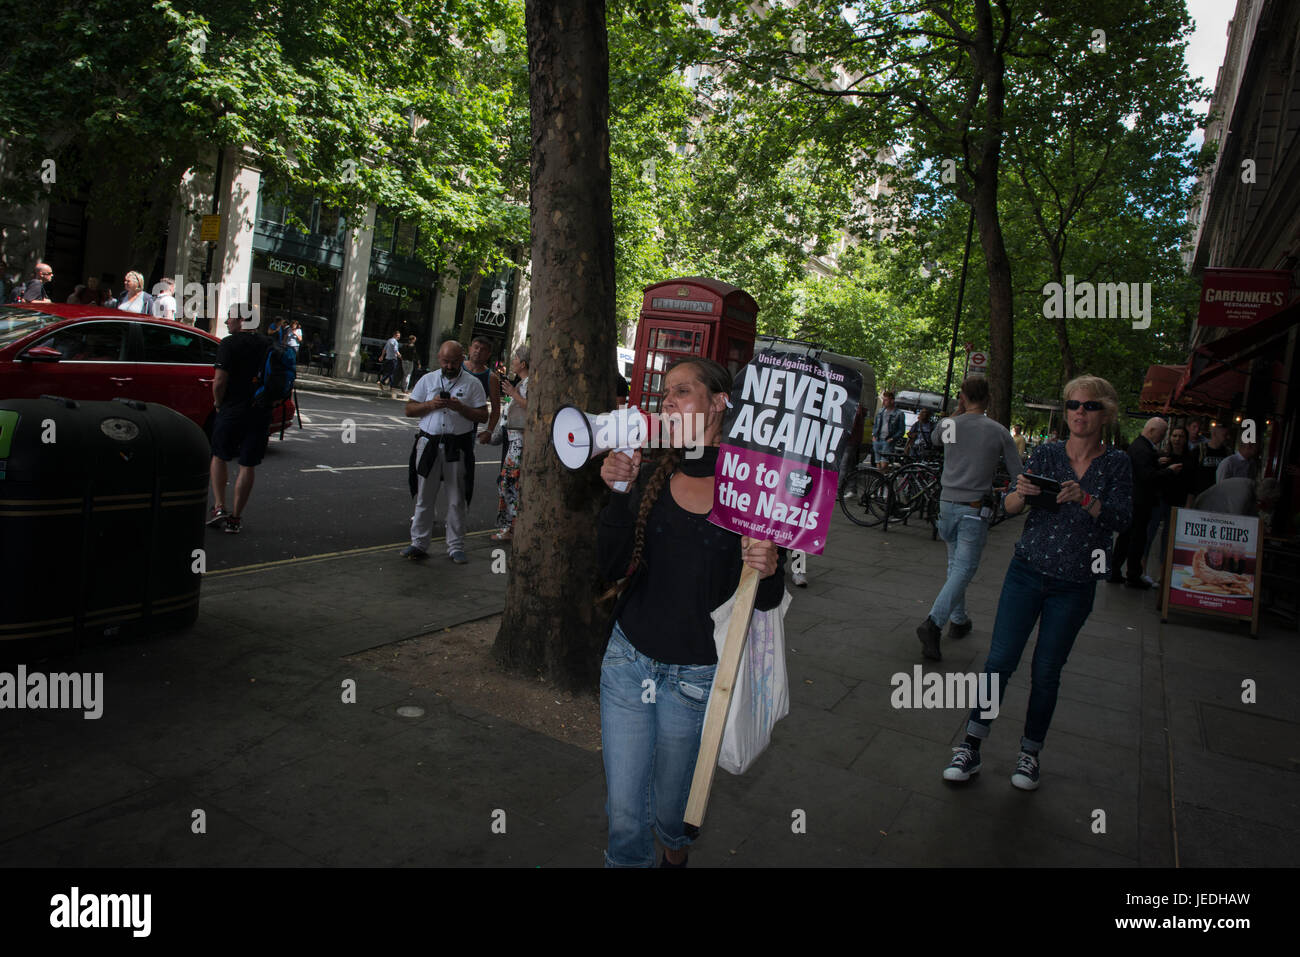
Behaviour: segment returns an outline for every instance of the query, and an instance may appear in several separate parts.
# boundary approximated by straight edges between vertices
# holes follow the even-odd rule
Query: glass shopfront
[[[310,343],[317,336],[326,349],[331,349],[334,340],[337,294],[340,272],[325,266],[255,249],[250,280],[259,285],[263,331],[275,319],[301,321],[304,341]]]
[[[367,352],[377,352],[393,331],[397,330],[403,344],[413,334],[417,336],[417,351],[421,364],[427,366],[429,351],[429,322],[433,297],[431,289],[412,285],[371,273],[367,288],[362,343]]]

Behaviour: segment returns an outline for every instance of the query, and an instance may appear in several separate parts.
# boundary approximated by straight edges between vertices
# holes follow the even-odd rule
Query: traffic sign
[[[969,374],[982,375],[987,374],[987,362],[988,358],[986,353],[981,351],[975,351],[970,354],[969,361]]]

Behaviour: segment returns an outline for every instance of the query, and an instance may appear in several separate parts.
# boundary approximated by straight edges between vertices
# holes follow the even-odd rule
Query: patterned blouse
[[[1030,505],[1023,533],[1015,548],[1016,555],[1046,576],[1082,583],[1105,577],[1112,564],[1112,535],[1129,527],[1132,514],[1132,468],[1129,456],[1121,450],[1111,449],[1094,459],[1080,480],[1067,456],[1065,441],[1040,445],[1030,456],[1026,471],[1062,482],[1078,481],[1083,490],[1101,501],[1102,508],[1098,518],[1094,519],[1077,503],[1062,504],[1055,511]],[[1097,561],[1099,549],[1105,556],[1104,562]]]

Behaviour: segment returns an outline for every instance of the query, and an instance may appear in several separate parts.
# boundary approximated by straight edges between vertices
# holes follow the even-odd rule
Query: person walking
[[[949,626],[949,638],[963,639],[973,627],[965,608],[965,592],[976,571],[987,539],[991,509],[984,508],[1001,458],[1012,479],[1023,469],[1008,429],[984,414],[990,397],[986,376],[968,376],[961,385],[958,409],[965,411],[937,424],[941,438],[950,433],[953,441],[945,442],[944,468],[942,473],[938,533],[947,545],[947,577],[929,612],[916,630],[924,658],[941,661],[940,640],[944,624]]]
[[[1038,634],[1031,666],[1031,686],[1020,754],[1010,782],[1021,790],[1036,790],[1040,782],[1040,756],[1055,709],[1062,672],[1074,643],[1093,606],[1098,571],[1094,556],[1103,551],[1109,564],[1112,533],[1128,526],[1132,516],[1132,463],[1124,452],[1103,447],[1101,430],[1118,415],[1118,393],[1104,378],[1084,375],[1069,382],[1063,392],[1070,435],[1066,442],[1043,445],[1032,453],[1027,468],[1005,500],[1006,513],[1014,515],[1033,505],[1004,579],[983,680],[997,681],[999,709],[1003,706],[1007,687],[1037,623]],[[943,772],[945,781],[965,782],[981,770],[980,746],[990,733],[994,716],[977,706],[970,712],[966,737]],[[1029,475],[1041,476],[1061,483],[1057,495],[1042,492]]]
[[[228,335],[220,341],[215,362],[215,374],[212,387],[215,416],[211,441],[210,478],[214,503],[206,525],[234,534],[242,531],[242,518],[253,488],[256,468],[263,460],[268,445],[271,408],[254,404],[255,381],[262,371],[270,341],[268,337],[244,329],[239,305],[232,305],[226,322]],[[239,466],[234,486],[232,509],[226,509],[226,493],[229,476],[229,463],[237,457]]]
[[[528,346],[521,346],[513,353],[511,373],[516,377],[517,386],[504,376],[498,376],[500,390],[511,399],[505,418],[505,435],[501,467],[498,478],[499,500],[497,523],[499,531],[491,537],[497,541],[508,541],[512,539],[514,523],[520,506],[520,490],[519,485],[522,457],[522,446],[526,417],[530,351]],[[491,435],[485,431],[483,436]]]
[[[400,366],[400,347],[398,330],[394,329],[389,338],[385,343],[380,358],[380,372],[377,379],[378,391],[379,396],[391,396],[395,379]],[[461,365],[458,360],[457,369]]]
[[[608,844],[604,859],[607,867],[653,867],[656,835],[665,850],[660,866],[683,867],[692,838],[683,821],[717,662],[712,613],[734,593],[746,564],[758,571],[756,613],[779,608],[784,597],[783,555],[772,542],[747,539],[706,521],[714,499],[714,477],[723,420],[732,383],[730,372],[712,360],[692,357],[678,361],[667,372],[661,409],[667,418],[669,449],[643,468],[641,454],[610,453],[601,465],[601,477],[611,489],[609,503],[600,514],[597,538],[598,566],[607,581],[620,581],[600,682],[602,752],[607,788]],[[704,421],[705,454],[697,459],[684,456],[683,418],[697,415]],[[620,482],[631,483],[626,493],[614,488]]]

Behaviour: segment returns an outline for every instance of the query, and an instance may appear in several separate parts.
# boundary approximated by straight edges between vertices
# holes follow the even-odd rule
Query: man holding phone
[[[478,380],[463,369],[464,351],[459,342],[449,339],[440,349],[438,355],[439,369],[424,376],[413,389],[405,406],[405,416],[420,418],[420,425],[409,461],[410,487],[415,503],[411,526],[411,544],[399,553],[415,561],[427,559],[439,486],[445,481],[447,488],[446,541],[449,558],[460,565],[468,562],[463,549],[466,506],[471,499],[474,468],[474,438],[476,425],[488,419],[487,398]]]
[[[965,608],[965,590],[976,572],[986,542],[992,509],[986,505],[1000,457],[1004,460],[1012,480],[1022,471],[1021,460],[1008,429],[984,414],[989,400],[988,382],[983,375],[967,376],[961,387],[957,414],[938,423],[934,430],[945,453],[938,530],[948,549],[947,579],[924,621],[916,629],[925,659],[941,660],[939,643],[944,623],[949,625],[949,638],[964,638],[973,628]]]

